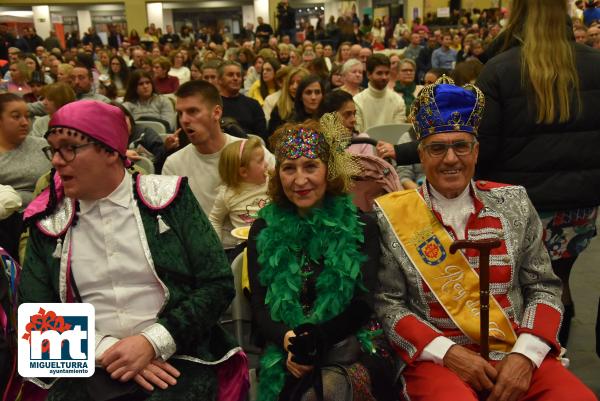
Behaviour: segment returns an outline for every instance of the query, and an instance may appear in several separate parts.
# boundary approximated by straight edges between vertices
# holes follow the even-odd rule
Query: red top
[[[173,93],[178,89],[179,85],[179,79],[176,77],[167,75],[167,77],[163,78],[154,78],[154,86],[156,91],[161,94],[169,94]]]

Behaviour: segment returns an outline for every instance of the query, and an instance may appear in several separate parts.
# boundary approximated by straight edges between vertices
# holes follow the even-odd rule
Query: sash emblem
[[[418,245],[417,248],[419,254],[425,263],[432,266],[435,266],[443,262],[446,258],[446,252],[440,241],[436,235],[433,235]]]

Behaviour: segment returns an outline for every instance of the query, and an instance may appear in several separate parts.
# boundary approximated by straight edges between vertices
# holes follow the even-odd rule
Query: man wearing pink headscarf
[[[238,383],[238,395],[245,390],[245,358],[233,344],[217,322],[234,295],[232,274],[217,237],[195,199],[185,178],[176,176],[132,175],[125,170],[130,164],[125,155],[128,132],[124,114],[119,108],[96,101],[78,101],[65,106],[53,115],[46,136],[49,146],[43,149],[55,168],[50,186],[26,209],[25,216],[32,224],[19,292],[21,302],[85,302],[93,304],[96,312],[95,333],[96,374],[88,379],[61,378],[51,386],[48,400],[159,400],[194,399],[215,400],[220,389]],[[222,366],[235,364],[241,375],[227,377],[217,372]]]

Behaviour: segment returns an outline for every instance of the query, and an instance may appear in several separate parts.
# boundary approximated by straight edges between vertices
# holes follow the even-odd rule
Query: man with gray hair
[[[267,142],[266,120],[260,104],[254,99],[248,97],[240,93],[242,82],[242,69],[239,63],[232,61],[224,61],[218,68],[218,87],[223,103],[223,117],[230,117],[236,120],[244,130],[246,134],[251,134],[259,136]]]
[[[442,78],[434,84],[425,87],[413,105],[411,115],[419,142],[419,156],[427,179],[418,189],[395,192],[376,199],[376,212],[381,233],[382,265],[379,274],[380,287],[374,297],[375,309],[396,354],[398,379],[404,399],[447,401],[563,400],[596,401],[593,393],[561,364],[558,332],[563,316],[561,301],[561,282],[552,270],[549,256],[542,240],[542,224],[524,188],[520,186],[473,180],[479,149],[477,134],[485,102],[483,93],[475,87],[457,87],[448,78]],[[487,316],[489,325],[480,327]]]
[[[132,72],[137,69],[141,69],[142,68],[142,64],[145,54],[145,50],[144,50],[140,47],[136,47],[131,49],[132,61],[132,65],[131,63],[130,69]]]

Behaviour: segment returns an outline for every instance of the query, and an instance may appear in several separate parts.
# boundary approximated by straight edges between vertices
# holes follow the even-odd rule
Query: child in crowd
[[[223,183],[215,200],[209,219],[226,250],[240,244],[241,240],[234,241],[228,233],[223,233],[223,228],[228,219],[234,228],[249,227],[256,218],[258,210],[265,206],[267,202],[267,164],[261,140],[257,137],[234,142],[226,146],[222,151],[219,162],[219,174]],[[237,248],[226,252],[232,261],[241,249]]]

